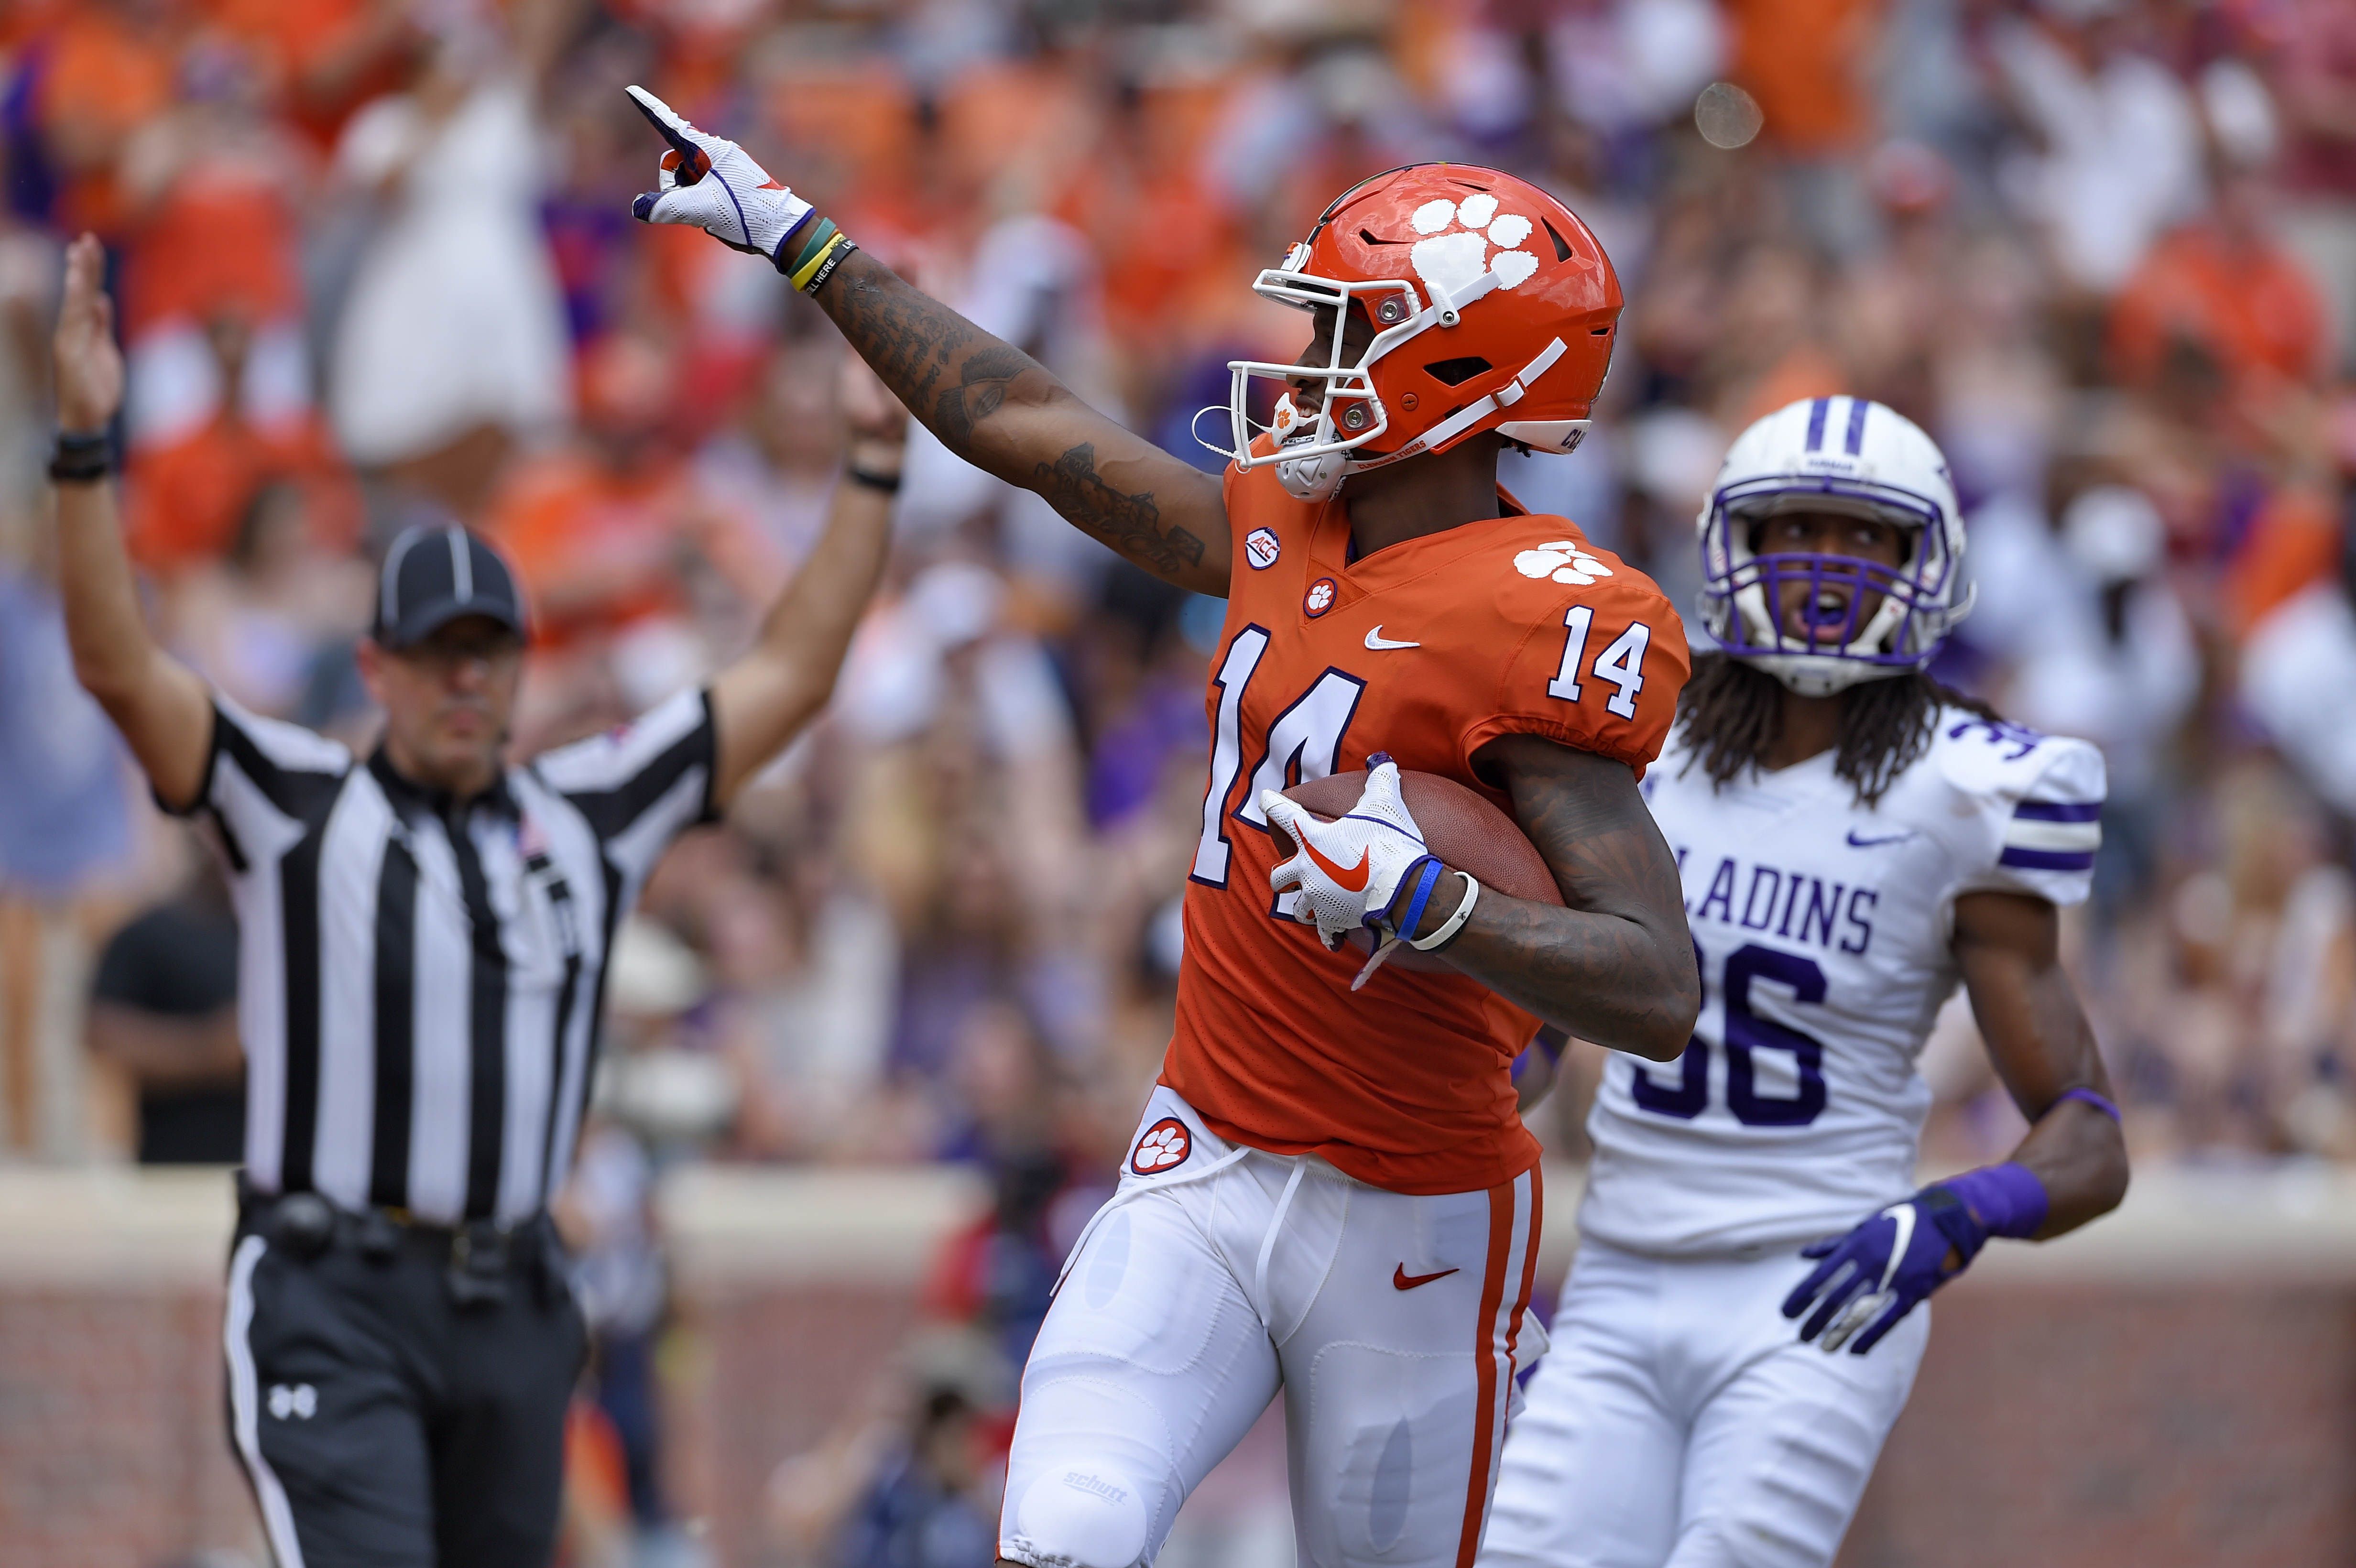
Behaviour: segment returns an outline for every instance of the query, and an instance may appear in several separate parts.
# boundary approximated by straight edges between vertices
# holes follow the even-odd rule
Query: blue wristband
[[[1961,1199],[1987,1233],[2020,1239],[2031,1236],[2045,1222],[2049,1211],[2049,1196],[2038,1176],[2015,1161],[1975,1169],[1936,1184]]]
[[[1444,868],[1437,857],[1426,856],[1410,870],[1419,870],[1419,877],[1404,914],[1392,923],[1393,932],[1402,940],[1411,939],[1419,926],[1431,894]]]

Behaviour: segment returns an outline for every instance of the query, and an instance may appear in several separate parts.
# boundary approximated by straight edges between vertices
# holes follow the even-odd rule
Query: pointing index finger
[[[659,99],[638,86],[631,85],[625,89],[635,106],[680,157],[683,174],[691,169],[699,173],[705,165],[701,148],[691,135],[692,127]],[[680,183],[692,183],[688,178]]]

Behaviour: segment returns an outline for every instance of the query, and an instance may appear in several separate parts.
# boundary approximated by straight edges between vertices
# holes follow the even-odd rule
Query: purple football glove
[[[1804,1248],[1802,1255],[1822,1261],[1787,1297],[1781,1309],[1788,1319],[1809,1314],[1799,1330],[1802,1340],[1816,1340],[1827,1354],[1847,1346],[1853,1354],[1867,1354],[1906,1313],[1967,1266],[1989,1235],[1961,1198],[1943,1185],[1933,1185],[1865,1220],[1844,1236],[1825,1238]]]
[[[1821,1240],[1803,1249],[1803,1256],[1822,1261],[1782,1305],[1787,1318],[1809,1312],[1800,1334],[1831,1354],[1847,1344],[1854,1354],[1864,1355],[1912,1307],[1966,1268],[1990,1236],[2033,1237],[2047,1219],[2050,1197],[2039,1177],[2019,1163],[2008,1162],[1968,1171],[1928,1187],[1860,1222],[1846,1235]]]

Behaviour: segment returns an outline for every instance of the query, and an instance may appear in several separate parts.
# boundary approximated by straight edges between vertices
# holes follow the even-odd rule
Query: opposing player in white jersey
[[[1921,430],[1882,404],[1837,396],[1794,403],[1753,424],[1733,445],[1700,517],[1705,621],[1724,651],[1697,662],[1675,736],[1643,787],[1677,860],[1705,985],[1705,1009],[1681,1061],[1663,1067],[1613,1059],[1589,1124],[1597,1150],[1580,1218],[1581,1243],[1524,1412],[1510,1427],[1482,1563],[1495,1568],[1788,1568],[1830,1563],[1913,1380],[1930,1328],[1922,1300],[1965,1268],[1990,1236],[2044,1238],[2083,1224],[2120,1201],[2128,1170],[2103,1063],[2057,955],[2058,909],[2085,898],[2098,840],[2104,765],[2089,744],[2019,729],[1933,682],[1922,670],[1970,601],[1960,581],[1964,533],[1941,453]],[[1960,979],[2005,1085],[2033,1125],[2011,1159],[1909,1192],[1930,1091],[1914,1066],[1934,1018]]]

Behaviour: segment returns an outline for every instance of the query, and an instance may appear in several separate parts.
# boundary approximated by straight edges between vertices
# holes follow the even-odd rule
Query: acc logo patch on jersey
[[[1553,541],[1518,553],[1513,561],[1516,571],[1529,579],[1548,579],[1561,584],[1589,585],[1599,578],[1613,575],[1612,570],[1573,540]]]
[[[1280,544],[1274,533],[1267,528],[1257,528],[1248,535],[1245,543],[1248,564],[1255,570],[1265,570],[1275,563],[1280,553]]]
[[[1130,1161],[1130,1171],[1141,1176],[1153,1175],[1183,1164],[1191,1154],[1191,1136],[1183,1123],[1176,1117],[1164,1117],[1153,1124],[1140,1138]]]
[[[1332,578],[1320,578],[1312,584],[1305,594],[1303,604],[1305,613],[1312,618],[1321,616],[1333,607],[1338,589]]]

